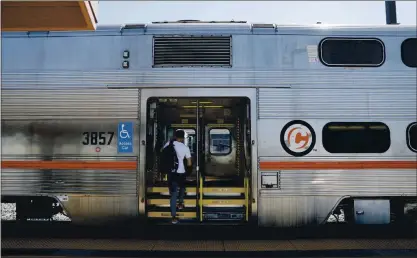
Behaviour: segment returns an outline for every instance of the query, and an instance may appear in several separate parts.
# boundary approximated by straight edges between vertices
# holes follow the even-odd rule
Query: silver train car
[[[179,218],[201,224],[214,221],[221,223],[252,223],[265,227],[295,227],[327,223],[330,217],[335,217],[339,223],[368,224],[385,224],[416,220],[417,198],[416,154],[417,150],[416,87],[417,43],[416,26],[391,25],[379,26],[331,26],[327,25],[291,26],[229,22],[176,21],[118,26],[103,26],[92,32],[2,32],[2,64],[1,131],[2,149],[1,194],[3,203],[16,203],[17,219],[23,221],[32,218],[49,218],[61,211],[72,219],[72,223],[105,223],[130,219],[161,222],[170,218],[168,189],[165,175],[158,170],[160,148],[179,129],[185,129],[193,158],[193,171],[187,180],[187,195],[184,209],[178,213]]]

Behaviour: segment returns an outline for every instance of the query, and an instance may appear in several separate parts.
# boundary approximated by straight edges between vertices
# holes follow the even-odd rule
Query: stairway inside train
[[[159,166],[161,150],[165,143],[172,139],[176,130],[185,130],[185,143],[190,149],[193,167],[192,172],[186,179],[186,195],[184,201],[185,208],[177,211],[177,217],[182,221],[197,223],[246,223],[249,219],[250,213],[251,173],[250,106],[248,98],[152,98],[148,100],[147,107],[146,197],[146,213],[148,218],[163,223],[171,220],[170,205],[170,197],[168,186],[167,175],[158,170]]]

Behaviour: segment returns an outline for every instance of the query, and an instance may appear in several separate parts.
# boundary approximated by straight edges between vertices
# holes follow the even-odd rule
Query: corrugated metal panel
[[[57,194],[90,194],[95,195],[99,194],[116,195],[137,195],[137,189],[138,175],[136,170],[123,170],[119,169],[109,170],[85,169],[81,170],[63,169],[56,170],[50,169],[38,169],[34,168],[28,169],[16,169],[11,168],[7,169],[2,169],[1,182],[1,195],[16,195]],[[116,160],[135,161],[138,159],[131,157],[120,157]],[[98,161],[94,159],[85,157],[81,157],[76,159],[73,158],[69,160],[85,160]],[[114,156],[106,158],[100,158],[100,161],[105,160],[114,160]],[[27,160],[37,160],[29,157],[20,157],[20,159]],[[62,157],[55,157],[50,160],[59,161]],[[69,158],[64,158],[66,160]]]
[[[231,36],[170,36],[168,37],[154,37],[153,56],[154,67],[191,66],[210,66],[231,67]]]
[[[322,170],[310,171],[306,170],[288,171],[281,171],[281,190],[267,189],[261,189],[261,195],[266,195],[271,194],[283,197],[288,196],[309,196],[313,195],[318,196],[344,196],[348,195],[371,196],[395,196],[406,195],[411,196],[416,195],[416,174],[415,170],[386,169],[372,170],[350,170],[339,173],[340,170]]]
[[[404,88],[415,89],[416,75],[415,71],[389,71],[381,69],[366,73],[362,72],[349,73],[333,70],[310,69],[288,70],[267,70],[263,71],[244,69],[213,69],[205,66],[199,69],[177,69],[171,68],[157,69],[123,70],[116,70],[112,68],[106,71],[89,71],[86,65],[86,71],[65,70],[63,65],[63,70],[57,71],[50,70],[23,72],[17,69],[13,71],[2,71],[2,89],[24,89],[28,88],[35,89],[54,89],[61,87],[74,89],[97,88],[103,89],[103,85],[111,87],[135,88],[139,87],[144,88],[157,87],[161,88],[172,87],[182,88],[186,87],[268,87],[272,88],[283,87],[288,88],[321,89],[326,88],[338,90],[349,89],[355,90],[359,88],[376,89],[399,87]],[[249,51],[245,48],[235,49],[236,57],[240,51]],[[51,65],[43,62],[37,64],[42,67]],[[21,59],[23,63],[27,59]],[[100,66],[95,62],[94,66]],[[74,66],[79,64],[73,62]]]
[[[359,119],[392,118],[415,119],[415,109],[417,100],[416,95],[416,90],[411,88],[407,89],[402,88],[401,91],[395,89],[368,90],[370,89],[268,89],[262,88],[259,91],[258,101],[259,108],[258,110],[260,119],[277,118],[287,118],[294,119],[301,118],[318,119],[322,118],[331,119]]]
[[[139,89],[72,89],[64,90],[52,89],[50,90],[2,90],[2,102],[1,106],[2,112],[2,119],[9,120],[23,119],[25,120],[42,119],[138,119]]]
[[[2,186],[1,195],[14,195],[53,194],[113,194],[136,195],[137,191],[137,175],[136,170],[126,171],[122,171],[96,170],[92,171],[80,170],[54,170],[46,172],[41,170],[16,170],[2,169],[2,179],[1,184]]]
[[[414,170],[361,170],[357,171],[353,170],[349,171],[338,170],[326,171],[313,171],[299,170],[297,171],[281,171],[281,189],[261,189],[259,199],[259,210],[260,224],[266,225],[283,226],[291,226],[304,225],[312,223],[321,223],[326,217],[331,210],[343,196],[400,196],[404,195],[411,196],[416,196],[416,174]]]
[[[337,202],[340,197],[334,196],[284,196],[274,195],[266,196],[261,194],[258,200],[259,204],[258,205],[259,224],[265,226],[289,227],[296,226],[305,226],[305,225],[322,223],[328,214]]]

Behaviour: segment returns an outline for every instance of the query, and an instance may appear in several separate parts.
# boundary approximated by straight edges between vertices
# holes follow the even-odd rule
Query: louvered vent
[[[154,37],[154,47],[153,49],[154,67],[172,67],[185,66],[189,67],[191,66],[195,67],[204,66],[227,67],[231,66],[231,36],[203,36],[199,37],[185,36],[174,36],[172,37]]]

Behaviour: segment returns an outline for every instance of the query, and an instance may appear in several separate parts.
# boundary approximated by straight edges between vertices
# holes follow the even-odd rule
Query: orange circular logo
[[[294,156],[303,156],[307,154],[314,148],[315,142],[315,134],[313,128],[307,123],[303,121],[299,120],[295,120],[290,122],[285,125],[281,132],[281,142],[282,146],[286,151],[288,153]]]

